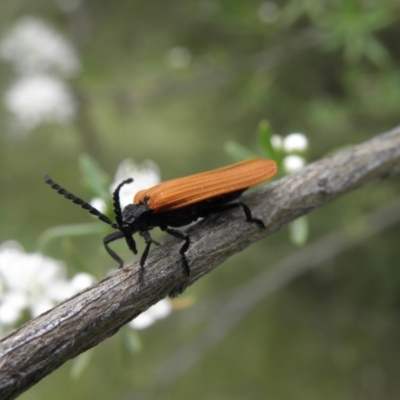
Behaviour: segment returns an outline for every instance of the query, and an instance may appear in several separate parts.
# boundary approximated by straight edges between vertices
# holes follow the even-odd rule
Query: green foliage
[[[292,243],[298,246],[302,246],[306,244],[308,238],[309,230],[309,224],[307,216],[303,216],[298,218],[292,222],[288,225],[290,237]]]
[[[71,378],[75,380],[79,379],[91,364],[94,350],[90,349],[81,354],[75,358],[72,362],[72,364],[70,372]]]
[[[232,141],[227,141],[224,145],[224,149],[227,154],[234,160],[236,161],[240,161],[255,157],[255,153],[249,149],[242,145],[236,142]]]
[[[253,151],[242,145],[233,141],[229,141],[224,145],[224,149],[233,160],[238,161],[254,157],[262,157],[276,161],[278,168],[278,172],[277,176],[284,176],[287,172],[284,167],[284,158],[289,154],[282,145],[279,146],[273,145],[273,137],[274,133],[270,124],[267,120],[263,120],[259,123],[256,137],[257,135],[257,148]],[[297,246],[302,246],[307,243],[309,232],[308,216],[303,216],[288,224],[290,241]]]
[[[43,252],[47,251],[46,250],[46,246],[53,240],[68,237],[75,237],[91,235],[98,235],[99,233],[103,233],[107,231],[107,227],[104,223],[98,222],[94,222],[92,223],[72,224],[53,227],[46,230],[39,236],[38,245],[38,249]]]
[[[122,333],[123,341],[125,345],[125,348],[133,355],[134,355],[143,349],[143,344],[140,338],[140,334],[132,329],[126,328],[120,333]]]
[[[390,59],[390,54],[385,45],[378,37],[377,33],[390,26],[396,19],[396,15],[400,10],[399,4],[395,2],[387,2],[355,0],[338,0],[326,2],[319,2],[311,0],[290,1],[282,18],[288,24],[293,24],[303,17],[307,16],[315,26],[322,29],[326,35],[324,43],[324,48],[330,51],[337,50],[342,51],[346,61],[352,64],[360,63],[364,58],[379,67],[386,65]]]
[[[104,200],[108,200],[109,204],[111,201],[110,188],[110,178],[93,158],[86,154],[82,154],[79,158],[79,164],[82,175],[82,178],[84,185],[89,191],[93,197],[98,197]]]
[[[256,135],[257,141],[254,150],[252,150],[238,143],[231,140],[227,141],[224,145],[224,149],[229,156],[235,161],[241,161],[249,158],[260,157],[275,160],[280,167],[284,153],[279,149],[273,147],[272,142],[273,131],[270,124],[267,120],[263,120],[259,123]]]
[[[110,192],[110,179],[100,166],[93,158],[86,154],[82,154],[79,158],[79,164],[82,176],[82,180],[84,185],[93,196],[101,199],[106,202],[106,210],[112,210],[111,204],[112,200]],[[40,251],[45,251],[48,244],[53,240],[68,237],[77,237],[82,236],[103,234],[109,230],[109,227],[102,222],[97,221],[92,223],[71,224],[58,226],[47,229],[39,236],[38,247]]]
[[[274,133],[306,132],[311,145],[306,157],[310,163],[339,147],[358,143],[399,124],[400,101],[400,2],[391,0],[285,0],[274,2],[229,0],[186,1],[38,2],[22,0],[4,3],[0,19],[4,32],[25,14],[39,17],[70,39],[79,56],[81,71],[66,82],[76,98],[79,110],[73,123],[61,126],[50,122],[28,132],[19,132],[4,102],[1,107],[0,163],[1,167],[0,240],[17,239],[28,250],[35,250],[38,236],[43,250],[62,260],[67,257],[58,237],[80,236],[73,241],[84,261],[68,257],[69,271],[79,270],[81,263],[99,270],[99,277],[114,266],[104,252],[100,238],[89,235],[109,229],[102,222],[84,223],[89,216],[50,191],[41,179],[44,170],[77,195],[84,185],[83,198],[100,197],[110,205],[109,180],[122,159],[153,160],[160,166],[163,180],[222,166],[232,161],[256,156],[276,159],[282,174],[285,154],[272,146],[271,138]],[[400,299],[398,228],[335,257],[258,304],[218,348],[196,349],[213,341],[217,326],[201,339],[202,330],[227,294],[240,291],[240,285],[290,256],[295,246],[288,244],[288,234],[275,234],[232,259],[189,289],[198,300],[200,313],[189,309],[182,319],[178,313],[136,336],[122,331],[96,348],[91,362],[85,357],[66,365],[21,396],[22,400],[53,398],[67,399],[154,398],[261,399],[400,398],[400,384],[396,373],[400,350],[396,337]],[[398,184],[394,178],[354,193],[290,224],[291,242],[300,245],[323,237],[380,207],[398,195]],[[4,95],[18,76],[8,64],[0,63],[0,89]],[[168,360],[169,372],[160,377],[155,371]],[[236,308],[225,314],[220,323],[234,320]],[[177,56],[175,48],[185,48],[186,62]],[[177,354],[187,355],[182,364],[173,363]],[[158,383],[172,381],[156,394]]]
[[[271,126],[268,121],[264,120],[260,122],[258,129],[258,142],[260,147],[264,152],[266,157],[274,160],[278,162],[279,160],[279,154],[272,144],[272,140],[271,139],[273,134]]]

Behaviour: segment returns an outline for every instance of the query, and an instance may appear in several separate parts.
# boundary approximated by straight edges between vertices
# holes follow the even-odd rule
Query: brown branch
[[[141,393],[141,399],[154,398],[159,394],[164,392],[191,368],[224,340],[249,314],[261,301],[277,292],[303,274],[315,268],[324,266],[328,261],[333,259],[342,253],[391,228],[400,222],[400,196],[393,201],[370,213],[359,218],[355,223],[366,228],[356,234],[350,233],[347,226],[323,236],[279,261],[244,284],[220,305],[213,308],[213,315],[209,315],[209,320],[201,333],[192,340],[184,344],[159,364],[155,373],[151,380],[153,384],[146,393]],[[133,392],[129,398],[137,398],[137,393]]]
[[[400,126],[360,145],[348,148],[314,163],[298,173],[286,177],[247,197],[246,202],[251,208],[254,216],[264,220],[266,227],[264,231],[253,224],[244,223],[243,214],[238,210],[219,214],[203,221],[189,229],[192,244],[187,255],[193,272],[189,278],[183,272],[178,251],[181,244],[174,240],[154,250],[148,258],[143,288],[138,286],[138,262],[129,265],[35,319],[9,335],[0,342],[0,398],[5,400],[14,398],[67,361],[117,332],[122,326],[168,294],[176,295],[202,276],[210,271],[231,255],[243,249],[253,242],[274,232],[293,219],[327,203],[345,193],[400,172]]]

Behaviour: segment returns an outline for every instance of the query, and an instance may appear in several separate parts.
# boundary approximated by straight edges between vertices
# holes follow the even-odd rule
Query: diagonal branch
[[[343,227],[320,238],[287,256],[242,285],[219,307],[213,308],[214,314],[209,316],[208,321],[203,331],[196,337],[185,343],[159,364],[152,380],[153,384],[141,399],[155,398],[157,394],[164,392],[211,350],[216,347],[238,326],[259,303],[267,297],[272,295],[306,272],[318,267],[325,266],[326,262],[335,258],[342,253],[391,228],[400,222],[400,196],[393,201],[370,213],[359,218],[358,223],[366,228],[356,234],[349,232],[348,227]],[[136,395],[134,391],[132,398]]]
[[[193,242],[187,254],[192,271],[190,278],[183,273],[178,251],[181,244],[174,240],[154,250],[148,258],[145,276],[145,284],[140,288],[138,284],[139,264],[135,262],[100,281],[95,285],[36,318],[0,341],[0,398],[5,400],[14,398],[70,359],[90,348],[117,332],[122,326],[168,294],[176,295],[233,254],[243,249],[252,243],[278,230],[288,222],[353,190],[400,172],[400,126],[357,146],[351,147],[317,161],[298,173],[286,177],[248,196],[245,201],[250,207],[254,216],[263,220],[266,226],[265,230],[243,222],[243,215],[238,210],[219,214],[200,222],[188,230]]]

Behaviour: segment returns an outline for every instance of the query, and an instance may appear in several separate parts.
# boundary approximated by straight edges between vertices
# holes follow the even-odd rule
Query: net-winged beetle
[[[152,239],[149,231],[156,227],[185,242],[180,250],[185,273],[189,275],[190,271],[189,263],[185,254],[190,245],[190,238],[187,233],[173,228],[181,227],[212,214],[237,207],[242,207],[247,221],[264,228],[264,223],[259,219],[253,218],[249,207],[241,201],[234,201],[248,188],[272,178],[277,173],[277,166],[274,161],[262,159],[251,159],[221,168],[181,178],[170,180],[136,193],[133,202],[121,210],[119,195],[121,188],[126,184],[131,183],[134,179],[128,179],[120,183],[113,193],[113,203],[115,215],[115,222],[86,202],[66,190],[53,181],[48,175],[44,175],[45,182],[52,188],[65,197],[85,209],[116,230],[103,239],[104,246],[109,255],[123,267],[123,260],[109,247],[109,243],[121,238],[125,238],[127,244],[132,253],[137,254],[136,244],[133,235],[138,232],[144,238],[146,245],[140,260],[141,267],[139,279],[143,284],[144,266],[152,243],[159,244]]]

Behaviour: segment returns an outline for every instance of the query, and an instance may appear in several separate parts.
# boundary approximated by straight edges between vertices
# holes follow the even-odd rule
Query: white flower
[[[70,285],[74,292],[74,294],[77,293],[90,286],[94,283],[94,277],[91,275],[87,273],[78,273],[71,279],[70,284]]]
[[[271,143],[273,147],[277,150],[283,149],[282,148],[283,144],[283,140],[281,136],[276,134],[275,134],[271,136]]]
[[[170,299],[163,299],[138,316],[134,320],[129,323],[129,326],[136,330],[145,329],[153,324],[156,320],[166,318],[170,314],[172,309]]]
[[[107,209],[107,203],[101,198],[97,197],[92,199],[91,198],[90,205],[95,208],[102,213],[105,213]]]
[[[120,199],[121,207],[123,208],[128,204],[132,204],[134,196],[138,191],[152,187],[160,182],[160,175],[158,167],[154,162],[147,160],[140,165],[135,164],[133,160],[127,159],[120,163],[116,172],[113,183],[110,188],[111,192],[113,193],[117,186],[124,180],[132,177],[135,180],[130,184],[124,185],[120,192]]]
[[[13,325],[20,317],[23,309],[27,307],[27,300],[24,294],[16,292],[10,292],[12,293],[7,293],[2,296],[0,306],[0,325]]]
[[[26,253],[18,243],[13,241],[8,241],[0,244],[0,284],[1,288],[0,295],[0,326],[12,326],[22,317],[22,313],[27,310],[33,318],[46,311],[62,300],[75,294],[92,283],[95,279],[88,274],[78,274],[70,282],[66,277],[66,273],[64,264],[49,257],[46,257],[39,253]]]
[[[72,77],[76,75],[80,68],[79,61],[74,49],[60,34],[50,27],[42,20],[32,17],[24,17],[17,23],[14,26],[0,43],[0,56],[4,61],[9,61],[20,74],[55,73],[64,77]]]
[[[5,93],[4,100],[6,106],[15,116],[17,123],[22,129],[29,130],[33,129],[43,123],[53,122],[54,123],[65,124],[72,121],[75,115],[77,105],[75,99],[67,86],[63,81],[53,77],[44,75],[38,75],[21,78]]]
[[[304,134],[300,133],[293,133],[288,135],[284,138],[283,145],[283,147],[286,152],[302,152],[308,149],[308,140],[306,136]]]
[[[287,173],[290,173],[298,171],[303,168],[305,164],[305,159],[297,155],[288,155],[290,156],[286,156],[283,160],[283,164],[284,168]]]

